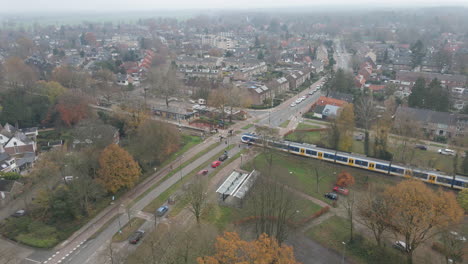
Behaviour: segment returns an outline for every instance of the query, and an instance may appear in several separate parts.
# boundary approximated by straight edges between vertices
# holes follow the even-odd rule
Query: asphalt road
[[[92,263],[95,255],[106,242],[110,240],[115,233],[119,230],[120,226],[124,226],[128,222],[128,218],[126,214],[123,206],[121,206],[118,213],[123,213],[119,218],[114,221],[94,239],[87,240],[98,228],[92,229],[88,232],[84,232],[80,235],[71,241],[57,252],[51,252],[46,256],[40,252],[35,252],[27,258],[31,260],[24,260],[22,263],[65,263],[79,264]],[[154,189],[131,207],[132,215],[141,214],[141,210],[162,193],[199,166],[207,162],[211,161],[214,155],[226,148],[228,145],[222,142],[218,146],[188,165],[168,179],[162,182]],[[236,146],[228,152],[230,156],[234,155],[242,149]],[[239,137],[231,137],[231,143],[236,143],[240,141]],[[209,170],[215,170],[207,166]]]
[[[323,82],[323,78],[314,83],[307,89],[306,89],[297,95],[291,98],[284,102],[280,105],[270,110],[262,111],[263,117],[257,124],[264,125],[273,127],[277,127],[281,125],[284,121],[289,120],[294,116],[299,117],[310,108],[312,104],[316,102],[318,98],[322,95],[320,90],[314,93],[313,95],[307,95],[310,91]],[[304,101],[293,107],[290,106],[295,100],[304,95],[308,96]]]
[[[335,66],[334,66],[336,71],[338,68],[342,68],[346,71],[352,71],[351,65],[350,64],[351,54],[347,53],[340,39],[335,39],[334,42],[335,46],[334,51],[334,58],[336,62]]]

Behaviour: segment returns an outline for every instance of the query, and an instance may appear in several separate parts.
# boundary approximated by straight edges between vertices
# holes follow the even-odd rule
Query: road
[[[294,119],[292,118],[298,119],[302,114],[309,110],[312,104],[316,102],[318,98],[322,95],[320,90],[311,95],[307,94],[318,85],[322,83],[324,78],[322,78],[314,83],[307,89],[306,89],[297,95],[291,98],[284,102],[280,105],[272,109],[268,110],[256,111],[258,112],[253,115],[261,113],[261,120],[256,124],[269,126],[274,127],[279,127],[284,121]],[[296,99],[305,95],[309,95],[306,99],[297,105],[293,107],[290,106]]]
[[[335,71],[340,68],[344,69],[346,71],[352,71],[351,65],[350,64],[351,58],[351,54],[347,53],[340,39],[335,39],[334,42],[334,58],[336,62],[335,66],[334,64]]]

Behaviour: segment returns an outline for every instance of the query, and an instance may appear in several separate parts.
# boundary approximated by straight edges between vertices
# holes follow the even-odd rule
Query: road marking
[[[40,262],[29,258],[25,258],[25,260],[27,260],[31,262],[38,263],[42,263]]]

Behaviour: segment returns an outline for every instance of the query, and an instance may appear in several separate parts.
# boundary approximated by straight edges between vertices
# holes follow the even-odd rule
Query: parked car
[[[199,175],[207,175],[208,174],[208,170],[206,169],[204,169],[200,171],[196,174]]]
[[[347,195],[349,194],[349,190],[345,188],[339,186],[335,186],[333,189],[333,191],[340,194]]]
[[[134,232],[129,238],[129,243],[132,244],[136,244],[140,241],[143,236],[145,232],[142,230],[138,230]]]
[[[217,160],[217,161],[212,162],[211,166],[212,168],[216,168],[221,165],[221,161]]]
[[[228,155],[226,154],[224,154],[220,156],[218,160],[221,161],[223,161],[227,159],[228,157]]]
[[[337,194],[333,192],[328,192],[330,193],[327,193],[323,196],[325,197],[332,200],[337,200],[338,198]]]
[[[295,107],[297,104],[294,102],[290,104],[290,107]]]
[[[396,241],[393,245],[393,247],[401,251],[407,251],[406,247],[406,243],[402,241]]]
[[[166,206],[163,206],[159,207],[156,211],[156,215],[161,217],[162,216],[168,211],[169,207],[165,205]]]
[[[364,134],[359,134],[355,136],[354,135],[354,139],[357,141],[363,141],[364,139]]]
[[[438,152],[439,154],[446,155],[455,156],[456,154],[454,150],[448,149],[439,149]]]
[[[310,90],[308,94],[310,95],[313,95],[315,91],[316,90],[311,90],[311,92]]]
[[[422,150],[427,150],[427,146],[421,144],[417,144],[416,143],[415,148]]]
[[[12,214],[13,217],[21,217],[26,215],[26,211],[22,209],[20,210],[19,210]]]

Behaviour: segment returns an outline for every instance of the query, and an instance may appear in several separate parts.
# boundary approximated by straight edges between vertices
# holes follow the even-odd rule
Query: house
[[[289,82],[289,87],[291,90],[295,90],[299,88],[306,80],[310,78],[311,69],[305,68],[304,69],[297,71],[295,71],[288,75],[286,78]]]
[[[183,108],[172,106],[167,107],[166,105],[157,105],[159,106],[154,106],[152,107],[152,111],[155,115],[160,116],[167,119],[179,120],[188,120],[193,117],[196,113],[192,111],[189,111]]]
[[[274,96],[278,96],[278,95],[283,93],[289,90],[289,84],[288,80],[284,77],[280,77],[282,78],[275,79],[266,84],[266,85],[269,89],[273,91],[274,95]]]
[[[332,105],[336,106],[341,107],[347,104],[348,102],[346,101],[333,98],[322,96],[315,102],[314,106],[321,106]]]
[[[0,179],[0,207],[4,206],[10,201],[14,199],[19,194],[23,191],[23,184],[13,180],[10,180]]]
[[[248,87],[248,90],[250,95],[251,101],[253,105],[262,105],[267,99],[271,99],[272,97],[272,92],[267,86],[263,85],[259,86],[252,86]]]
[[[4,148],[5,152],[11,155],[22,154],[20,153],[31,152],[36,152],[37,148],[36,142],[32,140],[23,133],[18,131],[5,143]]]
[[[396,74],[396,83],[400,84],[400,87],[412,87],[418,78],[423,78],[428,85],[433,79],[438,79],[441,83],[442,86],[449,88],[462,87],[466,86],[468,80],[466,76],[462,75],[443,74],[437,73],[421,72],[399,71]]]
[[[325,105],[318,105],[314,108],[313,113],[313,117],[315,117],[321,119],[323,118],[323,115],[322,115],[325,108]]]
[[[0,170],[1,172],[5,172],[18,171],[16,162],[15,158],[6,153],[2,145],[0,145]]]
[[[353,95],[351,94],[344,93],[332,91],[328,93],[327,97],[331,98],[336,99],[347,102],[348,103],[352,103],[353,101]]]
[[[448,113],[446,112],[440,112],[424,109],[413,108],[400,106],[395,113],[395,125],[400,121],[405,121],[412,122],[420,126],[423,131],[433,136],[441,136],[449,138],[455,136],[464,136],[466,133],[468,121],[468,115]]]
[[[318,60],[313,60],[310,64],[310,66],[312,70],[313,73],[320,73],[324,71],[324,63],[322,61]]]
[[[326,105],[322,113],[322,118],[324,119],[331,118],[335,118],[337,116],[340,109],[340,107],[333,105]]]

